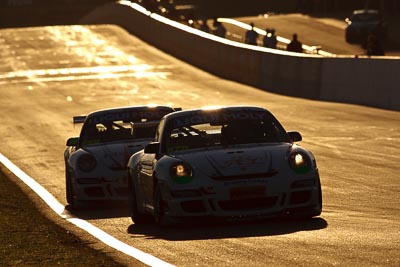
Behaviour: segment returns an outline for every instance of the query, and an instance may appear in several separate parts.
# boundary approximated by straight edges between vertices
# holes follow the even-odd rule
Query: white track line
[[[14,174],[39,196],[54,212],[71,223],[84,230],[105,244],[136,259],[147,265],[152,266],[170,267],[174,265],[168,263],[124,243],[100,229],[88,222],[79,218],[74,217],[69,214],[65,215],[65,207],[51,194],[42,186],[24,172],[1,153],[0,154],[0,163],[1,163]]]

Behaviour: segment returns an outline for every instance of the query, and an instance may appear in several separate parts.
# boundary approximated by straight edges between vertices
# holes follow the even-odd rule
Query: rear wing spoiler
[[[87,116],[85,115],[82,115],[78,116],[73,116],[73,124],[77,124],[84,123],[85,120]]]
[[[158,121],[149,121],[147,122],[139,122],[131,123],[131,127],[140,128],[149,127],[154,126],[160,122]],[[73,124],[79,124],[84,123],[85,119],[86,119],[87,115],[81,115],[77,116],[73,116]],[[182,111],[182,108],[180,107],[176,107],[178,108],[173,108],[174,111]]]
[[[149,121],[145,122],[131,122],[130,125],[131,123],[131,128],[134,129],[145,128],[157,126],[160,122],[161,121]]]

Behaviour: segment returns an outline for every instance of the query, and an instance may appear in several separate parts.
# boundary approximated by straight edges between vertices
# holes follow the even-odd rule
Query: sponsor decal
[[[225,161],[221,166],[223,168],[228,168],[234,166],[240,166],[240,167],[252,165],[265,164],[265,161],[263,157],[249,156],[235,156]]]
[[[176,118],[173,123],[175,128],[179,128],[184,126],[211,123],[209,124],[217,123],[221,123],[220,124],[234,120],[263,120],[267,117],[267,113],[263,111],[238,111],[236,112],[232,112],[210,113],[202,113],[194,114],[184,117]]]
[[[105,122],[120,121],[135,121],[143,119],[150,120],[156,120],[154,119],[160,120],[162,117],[170,112],[170,110],[166,111],[167,110],[159,111],[153,111],[149,110],[147,111],[126,111],[118,113],[110,113],[97,116],[90,117],[88,120],[89,125],[90,124],[96,124]]]
[[[111,161],[110,164],[109,169],[113,170],[114,171],[122,170],[126,170],[126,166],[131,154],[128,148],[125,144],[122,151],[122,147],[120,150],[115,151],[111,151],[109,147],[105,146],[103,149],[103,157],[106,162]]]

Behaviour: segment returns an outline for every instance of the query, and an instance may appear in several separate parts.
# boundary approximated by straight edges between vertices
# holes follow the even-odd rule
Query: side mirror
[[[76,146],[78,145],[79,137],[72,137],[68,139],[66,143],[66,146]]]
[[[159,151],[160,145],[160,143],[158,142],[152,142],[148,144],[147,144],[144,149],[144,153],[149,154],[155,154]]]
[[[302,137],[300,133],[296,131],[290,131],[292,132],[288,132],[288,134],[292,142],[298,142],[302,141]]]

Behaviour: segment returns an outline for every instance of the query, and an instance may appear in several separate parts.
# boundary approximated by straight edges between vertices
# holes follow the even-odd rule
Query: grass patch
[[[35,205],[19,186],[12,181],[0,167],[0,266],[52,266],[56,265],[69,266],[124,266],[102,251],[89,247],[90,243],[77,237],[68,230],[55,223],[39,211]]]

